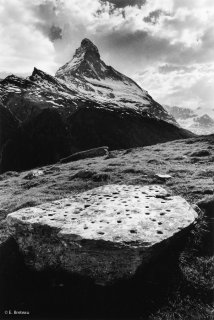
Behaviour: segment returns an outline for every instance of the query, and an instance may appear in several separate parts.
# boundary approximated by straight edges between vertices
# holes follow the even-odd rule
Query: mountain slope
[[[113,112],[107,109],[99,109],[87,108],[78,110],[69,120],[69,130],[73,147],[79,148],[82,150],[99,146],[106,145],[110,147],[110,149],[125,149],[140,146],[145,146],[172,140],[180,139],[190,137],[193,135],[186,130],[180,128],[162,120],[146,117],[142,118],[139,114],[133,114],[133,111],[128,111],[124,112],[120,110]]]
[[[74,55],[73,59],[58,70],[55,77],[35,68],[31,76],[25,79],[12,75],[7,77],[0,82],[0,100],[8,110],[18,121],[20,126],[16,135],[4,149],[2,155],[3,170],[20,170],[57,161],[60,157],[68,155],[73,152],[79,151],[93,147],[99,147],[106,144],[111,149],[117,149],[143,146],[193,136],[193,134],[179,127],[173,117],[144,90],[137,85],[133,80],[120,73],[110,66],[106,65],[101,59],[97,48],[89,39],[84,39]],[[55,132],[51,134],[52,130],[49,122],[53,122]],[[51,157],[47,156],[46,150],[50,151]],[[43,125],[38,125],[41,118]],[[60,139],[56,133],[60,131]]]
[[[87,96],[101,104],[105,103],[105,106],[112,107],[115,109],[122,108],[125,110],[131,109],[144,116],[153,117],[177,124],[173,117],[168,114],[162,106],[153,100],[151,96],[131,79],[117,71],[110,66],[107,66],[100,58],[99,52],[96,46],[88,39],[84,39],[81,43],[81,47],[77,49],[72,60],[67,63],[58,70],[56,74],[57,78],[62,79],[72,90],[74,85],[82,94]]]
[[[133,110],[144,117],[151,117],[172,123],[177,124],[173,117],[144,90],[137,85],[133,80],[120,73],[110,66],[107,66],[100,58],[99,52],[95,45],[88,39],[84,39],[74,55],[73,59],[58,70],[55,77],[51,76],[44,72],[35,68],[31,76],[25,79],[12,75],[5,78],[0,84],[0,99],[20,121],[24,121],[38,114],[42,110],[46,108],[52,108],[57,110],[65,118],[69,116],[79,108],[85,107],[89,103],[96,108],[107,108],[113,110],[118,109],[129,110]]]
[[[17,170],[18,171],[28,169],[42,165],[58,162],[57,161],[61,158],[69,154],[69,147],[67,131],[59,114],[56,110],[48,109],[44,109],[40,114],[18,128],[17,129],[13,138],[9,140],[3,145],[1,157],[1,165],[0,172]]]
[[[2,165],[2,153],[5,146],[8,142],[13,140],[15,137],[19,126],[19,122],[18,121],[13,115],[4,105],[0,103],[0,172],[4,171]]]
[[[1,154],[1,149],[4,144],[5,143],[14,136],[19,124],[18,122],[8,109],[6,108],[0,103],[0,152]]]

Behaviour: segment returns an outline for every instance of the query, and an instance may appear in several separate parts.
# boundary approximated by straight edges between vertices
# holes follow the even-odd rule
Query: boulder
[[[156,258],[176,239],[183,236],[196,219],[197,214],[191,206],[181,196],[171,196],[165,189],[155,185],[146,186],[130,185],[106,185],[68,198],[42,204],[36,207],[24,208],[8,215],[7,222],[11,235],[15,238],[23,255],[27,265],[37,270],[43,270],[47,268],[58,270],[62,270],[91,278],[97,284],[105,285],[114,283],[119,280],[132,278],[138,270],[145,266],[151,259]]]
[[[87,150],[80,152],[75,153],[65,158],[62,158],[60,161],[60,163],[65,163],[73,161],[81,160],[81,159],[97,157],[103,156],[107,156],[108,154],[108,147],[106,146],[102,146],[104,147],[95,148]]]

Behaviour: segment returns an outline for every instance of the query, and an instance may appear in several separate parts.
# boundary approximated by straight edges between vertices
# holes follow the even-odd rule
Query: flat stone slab
[[[102,146],[104,147],[95,148],[87,150],[80,152],[75,153],[65,158],[62,158],[60,161],[60,163],[65,163],[73,161],[75,161],[83,159],[96,157],[107,156],[109,153],[109,148],[106,146]]]
[[[160,254],[174,239],[182,236],[196,219],[197,214],[191,206],[182,198],[178,196],[172,196],[165,190],[159,186],[153,185],[148,186],[106,185],[68,198],[42,204],[36,207],[25,208],[8,215],[7,220],[9,230],[18,243],[20,248],[24,255],[25,261],[28,265],[38,270],[42,270],[46,268],[61,269],[92,278],[96,283],[105,285],[116,281],[120,279],[131,278],[141,266],[149,262],[151,258]]]

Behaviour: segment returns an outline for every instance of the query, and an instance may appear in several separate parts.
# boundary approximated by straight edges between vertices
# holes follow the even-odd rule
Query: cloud
[[[0,0],[0,52],[1,56],[0,71],[25,72],[31,72],[34,66],[53,74],[59,66],[71,59],[74,52],[83,38],[88,37],[99,47],[102,59],[117,69],[138,81],[162,102],[177,104],[191,103],[197,105],[201,104],[211,107],[213,95],[209,92],[213,76],[214,54],[214,0],[202,0],[198,1],[190,0],[166,0],[162,1],[154,0],[86,0],[82,1],[76,0]]]
[[[174,105],[178,105],[195,109],[200,107],[201,113],[206,112],[214,116],[213,110],[214,92],[212,88],[214,88],[214,64],[208,64],[195,64],[190,67],[182,66],[176,67],[173,65],[160,65],[158,68],[154,67],[150,67],[140,74],[135,76],[136,81],[145,88],[159,101],[164,104]],[[164,72],[160,72],[159,70],[164,70]]]
[[[138,6],[140,9],[146,2],[146,0],[108,0],[110,1],[104,0],[100,0],[105,3],[107,3],[108,2],[114,5],[116,9],[117,8],[124,8],[128,6]]]
[[[60,27],[53,25],[52,25],[49,30],[48,37],[49,35],[50,40],[54,42],[54,41],[58,39],[62,39],[62,29]]]
[[[1,40],[0,45],[0,71],[6,71],[11,70],[12,72],[23,73],[27,72],[35,66],[48,70],[55,67],[54,56],[54,49],[53,45],[48,38],[43,35],[35,26],[37,22],[37,19],[26,0],[0,0],[0,36]]]
[[[165,13],[161,10],[159,9],[157,10],[151,11],[148,16],[144,18],[144,21],[149,23],[156,24],[158,21],[162,13]]]

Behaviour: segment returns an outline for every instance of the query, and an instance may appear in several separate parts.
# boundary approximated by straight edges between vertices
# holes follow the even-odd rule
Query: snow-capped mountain
[[[108,66],[100,59],[100,55],[96,46],[89,39],[85,39],[81,42],[81,46],[76,51],[72,59],[58,70],[55,77],[51,76],[46,73],[35,68],[31,76],[25,79],[12,75],[5,78],[0,85],[0,100],[22,121],[34,114],[45,108],[55,108],[66,117],[76,111],[78,107],[83,107],[86,103],[92,105],[97,108],[107,108],[111,110],[119,109],[124,112],[131,111],[147,117],[152,117],[176,124],[174,118],[144,90],[140,87],[131,79],[120,73],[110,66]]]
[[[89,39],[85,39],[81,42],[81,46],[76,51],[71,61],[70,61],[60,68],[56,73],[56,77],[62,80],[72,89],[76,88],[79,92],[93,100],[110,108],[123,108],[125,110],[130,109],[143,115],[160,119],[173,123],[175,123],[174,118],[168,114],[162,106],[152,99],[146,90],[143,89],[131,79],[117,71],[112,67],[107,65],[101,60],[99,52],[96,46]]]
[[[97,48],[89,39],[84,39],[71,60],[63,66],[56,72],[56,76],[52,76],[34,67],[32,75],[26,78],[19,77],[12,75],[8,76],[0,82],[0,101],[10,112],[19,125],[18,131],[7,143],[0,156],[3,170],[19,170],[58,161],[62,157],[74,152],[99,146],[106,145],[111,149],[124,149],[133,147],[149,145],[166,141],[190,137],[192,133],[180,128],[173,117],[143,89],[132,80],[104,63],[101,59]]]
[[[214,119],[213,119],[207,114],[201,115],[197,114],[197,111],[193,111],[192,109],[175,106],[171,106],[165,105],[166,110],[174,117],[179,124],[180,126],[197,134],[202,135],[213,134],[214,132]]]

